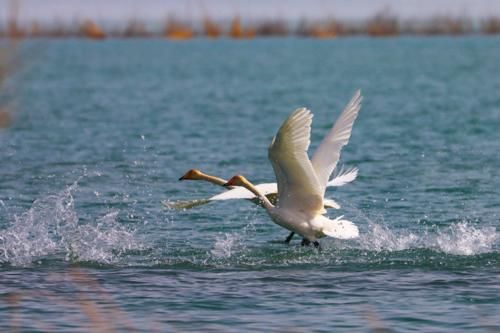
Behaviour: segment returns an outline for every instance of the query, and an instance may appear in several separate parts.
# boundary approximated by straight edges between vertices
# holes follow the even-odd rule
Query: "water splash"
[[[377,251],[399,251],[404,250],[416,245],[419,240],[418,236],[410,232],[406,232],[396,233],[384,225],[373,223],[369,224],[370,229],[368,232],[360,234],[359,243],[362,249]]]
[[[15,266],[25,266],[45,258],[53,256],[58,257],[63,256],[65,260],[88,261],[103,263],[114,263],[120,254],[127,250],[139,248],[139,244],[134,237],[134,232],[127,229],[117,222],[118,211],[111,212],[100,218],[94,223],[80,223],[74,205],[74,199],[72,193],[78,186],[78,180],[56,195],[49,195],[34,202],[29,210],[19,216],[14,216],[14,220],[8,228],[0,231],[0,263],[9,263]]]
[[[226,259],[231,257],[242,245],[241,238],[238,234],[234,233],[226,233],[222,236],[217,236],[216,241],[212,250],[211,251],[212,256],[221,259]]]
[[[496,242],[497,236],[495,227],[489,227],[477,228],[467,222],[461,222],[450,226],[447,230],[442,231],[438,231],[435,241],[437,247],[443,252],[458,255],[473,255],[483,253],[491,252]]]
[[[396,232],[384,225],[378,224],[371,222],[369,231],[361,235],[358,242],[362,249],[373,251],[400,251],[415,248],[425,248],[443,252],[448,254],[461,255],[475,255],[494,251],[494,247],[497,239],[496,228],[487,226],[483,227],[475,226],[466,220],[446,227],[425,229],[420,233],[408,231],[402,231]]]

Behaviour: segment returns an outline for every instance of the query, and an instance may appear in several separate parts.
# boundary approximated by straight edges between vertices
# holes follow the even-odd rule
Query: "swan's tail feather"
[[[323,201],[324,205],[325,208],[329,208],[340,209],[341,207],[337,202],[331,199],[326,199],[326,197]]]
[[[344,170],[343,166],[338,173],[328,182],[327,186],[334,186],[339,187],[351,182],[355,180],[357,177],[359,170],[357,167],[347,168],[349,169]]]
[[[162,203],[163,204],[165,208],[172,209],[182,210],[183,209],[189,209],[202,205],[206,204],[210,202],[210,200],[206,199],[198,199],[196,200],[182,201],[178,201],[172,202],[164,200]]]
[[[359,237],[359,230],[357,226],[352,222],[343,218],[343,216],[338,216],[335,220],[331,220],[323,225],[323,233],[328,236],[341,239],[351,239]]]

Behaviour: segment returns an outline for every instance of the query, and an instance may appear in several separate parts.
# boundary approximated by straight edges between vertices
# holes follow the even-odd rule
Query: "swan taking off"
[[[342,147],[347,144],[351,135],[353,124],[360,110],[361,94],[358,90],[343,111],[333,127],[325,137],[310,160],[307,153],[310,142],[311,125],[313,116],[308,109],[302,108],[295,110],[282,125],[273,139],[268,151],[268,156],[273,168],[277,180],[278,192],[278,200],[275,206],[264,195],[242,175],[235,175],[224,186],[240,186],[244,187],[260,198],[265,209],[275,223],[291,231],[299,234],[304,238],[303,246],[313,242],[315,246],[319,247],[317,239],[327,236],[343,239],[355,238],[359,236],[359,231],[356,225],[341,216],[333,220],[324,216],[324,197],[329,178],[338,163]]]
[[[186,201],[170,202],[164,201],[163,203],[167,208],[186,209],[205,204],[214,201],[242,199],[246,199],[251,201],[255,204],[261,205],[261,201],[253,193],[242,187],[228,187],[229,190],[218,194],[206,199],[202,199]],[[208,182],[217,185],[222,186],[228,181],[221,178],[204,173],[196,169],[190,169],[178,180],[198,180]],[[345,170],[342,168],[328,184],[328,187],[340,187],[355,180],[358,174],[358,168],[353,167]],[[269,199],[271,203],[275,204],[277,199],[277,183],[262,183],[254,186]],[[340,205],[332,199],[324,199],[325,208],[331,208],[340,209]]]

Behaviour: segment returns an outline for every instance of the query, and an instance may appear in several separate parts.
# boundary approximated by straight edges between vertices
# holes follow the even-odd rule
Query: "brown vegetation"
[[[397,18],[391,16],[388,14],[380,13],[376,15],[366,23],[366,31],[368,35],[376,37],[394,36],[399,34],[399,24]]]
[[[301,22],[297,30],[297,35],[305,37],[309,37],[323,39],[330,39],[335,38],[339,36],[347,35],[346,25],[343,23],[335,19],[331,19],[325,22],[315,22],[310,24],[305,21]]]
[[[142,22],[136,19],[131,19],[128,23],[126,27],[121,35],[122,36],[126,38],[149,37],[151,36],[151,34],[146,27],[146,25]]]
[[[115,295],[100,282],[93,273],[77,268],[70,268],[66,272],[50,273],[46,276],[53,283],[57,284],[58,288],[54,290],[32,290],[28,291],[20,290],[13,290],[0,297],[0,302],[4,303],[5,320],[2,327],[8,332],[20,332],[25,330],[29,327],[29,331],[51,332],[60,330],[52,317],[48,320],[43,317],[33,318],[21,312],[26,304],[33,306],[33,301],[39,306],[50,305],[51,309],[64,309],[59,315],[60,320],[75,331],[102,333],[147,331],[152,332],[182,332],[186,329],[179,328],[175,323],[178,318],[164,318],[160,321],[153,316],[145,319],[141,318],[137,322],[132,314],[121,306],[116,299]],[[380,333],[392,332],[372,307],[368,305],[361,305],[361,314],[366,324],[366,328],[369,332]],[[308,330],[295,327],[285,327],[282,332],[307,332]],[[221,325],[217,327],[219,332],[225,332],[230,330]]]
[[[460,18],[440,16],[436,16],[425,22],[421,24],[421,26],[418,30],[414,32],[415,34],[426,35],[460,35],[469,34],[473,32],[473,26],[471,20],[466,18]]]
[[[258,36],[286,36],[289,34],[288,29],[288,27],[285,21],[279,20],[272,20],[268,21],[265,21],[258,25],[255,30],[255,34]]]
[[[12,115],[10,111],[10,110],[3,106],[0,106],[0,128],[5,128],[10,126],[12,122]]]
[[[107,36],[106,35],[102,29],[95,22],[91,20],[86,20],[82,25],[80,30],[81,34],[88,38],[98,40],[103,39]]]
[[[15,39],[0,46],[0,101],[3,101],[0,104],[0,129],[9,127],[12,124],[16,110],[11,103],[13,91],[6,89],[7,82],[16,72],[20,64],[20,60],[17,55],[17,44]]]
[[[172,17],[167,20],[167,22],[165,26],[163,35],[168,39],[173,40],[185,40],[193,38],[194,32],[192,28],[187,24],[177,20]]]
[[[230,28],[229,32],[229,36],[232,38],[237,39],[250,38],[254,38],[255,36],[255,30],[251,27],[243,28],[241,21],[240,16],[237,15],[232,19]]]
[[[496,17],[490,17],[481,22],[481,32],[485,34],[500,34],[500,18]]]
[[[261,21],[251,25],[243,25],[241,15],[235,15],[230,22],[225,24],[213,21],[208,14],[206,9],[201,5],[203,14],[201,22],[191,24],[170,16],[161,31],[149,31],[144,23],[136,18],[129,20],[123,28],[111,30],[105,25],[98,25],[94,20],[88,19],[82,23],[57,20],[51,24],[35,22],[21,24],[18,19],[20,12],[19,0],[9,0],[8,14],[6,24],[0,24],[0,35],[11,39],[48,37],[52,38],[73,37],[79,37],[100,40],[109,36],[126,38],[163,37],[173,40],[187,40],[199,35],[212,39],[224,36],[235,39],[259,37],[296,35],[297,36],[323,39],[354,35],[366,35],[374,37],[405,35],[431,36],[436,35],[462,35],[476,33],[491,35],[500,33],[500,17],[492,16],[476,23],[468,17],[437,16],[424,20],[400,20],[393,15],[388,8],[383,10],[363,22],[357,22],[342,20],[335,18],[310,22],[303,21],[298,24],[278,19]]]
[[[205,36],[211,39],[217,38],[221,36],[222,32],[219,26],[214,22],[207,17],[205,17],[203,21]]]
[[[75,317],[71,319],[71,324],[84,331],[91,332],[113,332],[138,331],[124,310],[120,308],[109,293],[93,276],[78,269],[71,269],[67,272],[62,274],[53,274],[51,278],[61,283],[74,290],[69,297],[63,293],[59,293],[48,291],[33,291],[26,293],[22,291],[10,293],[3,297],[4,302],[12,309],[9,311],[10,319],[8,323],[9,332],[15,332],[20,331],[25,321],[18,313],[18,309],[22,307],[24,302],[28,302],[35,297],[39,301],[50,303],[53,306],[60,306],[75,311],[81,315],[81,319]],[[56,330],[47,322],[30,320],[27,324],[39,331],[44,331],[48,332]]]
[[[24,37],[24,33],[19,28],[18,23],[19,2],[14,0],[9,2],[9,12],[7,29],[7,33],[3,34],[8,38],[6,40],[0,41],[0,122],[0,129],[8,127],[12,124],[16,110],[11,103],[13,99],[14,89],[7,89],[8,81],[18,70],[22,63],[21,58],[18,53],[18,42],[20,38]]]
[[[364,22],[351,22],[334,19],[310,23],[303,21],[296,25],[280,20],[260,22],[252,26],[244,26],[240,17],[236,15],[226,27],[207,18],[197,25],[202,29],[196,30],[192,25],[176,19],[169,19],[161,32],[148,30],[142,21],[135,19],[128,21],[122,29],[111,29],[98,25],[93,20],[86,20],[81,24],[73,25],[60,21],[43,25],[38,22],[34,22],[21,26],[13,21],[0,29],[0,36],[19,39],[24,38],[55,38],[78,37],[100,40],[110,36],[120,38],[136,38],[163,37],[173,40],[186,40],[199,36],[213,39],[225,36],[235,39],[276,36],[297,36],[323,39],[357,35],[367,35],[373,37],[380,37],[404,35],[429,36],[442,35],[451,35],[484,34],[489,35],[500,34],[500,18],[493,17],[480,21],[476,29],[472,20],[466,18],[444,17],[435,17],[422,21],[401,21],[393,17],[382,15],[377,15]]]

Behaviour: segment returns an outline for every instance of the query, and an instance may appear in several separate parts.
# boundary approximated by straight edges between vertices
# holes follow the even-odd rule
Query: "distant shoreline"
[[[50,24],[34,22],[28,23],[19,23],[17,16],[13,15],[6,24],[0,24],[0,37],[17,39],[24,38],[85,38],[99,40],[107,38],[164,38],[174,40],[186,40],[196,38],[216,39],[220,38],[241,39],[250,39],[260,37],[280,37],[293,36],[320,39],[330,39],[355,36],[384,37],[401,36],[454,36],[477,35],[500,35],[500,17],[493,16],[480,20],[475,20],[465,17],[436,16],[428,19],[412,20],[402,20],[385,13],[379,13],[370,18],[363,21],[346,21],[334,18],[316,21],[304,20],[294,23],[279,19],[273,20],[265,20],[250,24],[239,16],[235,16],[230,22],[224,22],[212,21],[209,17],[196,21],[179,20],[172,16],[167,19],[164,23],[153,28],[139,19],[132,19],[121,25],[107,25],[91,19],[79,20],[74,20],[70,22],[58,21]]]

